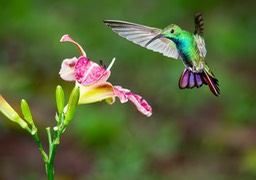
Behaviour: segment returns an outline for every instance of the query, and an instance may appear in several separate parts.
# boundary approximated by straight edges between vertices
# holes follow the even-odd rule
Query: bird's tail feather
[[[205,70],[199,73],[194,73],[188,69],[185,69],[181,75],[180,77],[179,84],[180,89],[190,88],[191,89],[195,87],[199,88],[200,87],[204,84],[209,86],[210,89],[212,93],[216,96],[217,96],[221,93],[220,92],[218,81],[212,74],[210,74]]]

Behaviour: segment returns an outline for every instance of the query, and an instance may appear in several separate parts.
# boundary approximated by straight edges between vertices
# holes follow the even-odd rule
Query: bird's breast
[[[188,49],[179,50],[179,55],[183,62],[186,67],[187,68],[191,70],[192,71],[197,73],[202,71],[204,66],[204,62],[203,60],[196,51],[192,48],[186,48]]]

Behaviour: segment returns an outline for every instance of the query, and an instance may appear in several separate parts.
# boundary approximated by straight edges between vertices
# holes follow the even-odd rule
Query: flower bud
[[[75,86],[71,93],[68,104],[67,105],[67,110],[65,114],[65,116],[64,125],[68,125],[72,118],[73,118],[76,108],[77,107],[80,94],[80,90],[79,87],[77,87]]]
[[[30,130],[27,123],[21,118],[20,117],[16,111],[10,106],[4,98],[0,95],[0,112],[5,115],[8,119],[16,123],[17,123],[23,128],[29,131],[30,131]]]
[[[61,114],[62,113],[64,108],[65,102],[64,92],[61,86],[59,84],[56,88],[56,102],[57,106],[58,114]]]
[[[34,125],[34,121],[33,123],[31,112],[28,104],[26,101],[27,100],[22,99],[21,103],[21,107],[22,113],[25,119],[30,125]]]

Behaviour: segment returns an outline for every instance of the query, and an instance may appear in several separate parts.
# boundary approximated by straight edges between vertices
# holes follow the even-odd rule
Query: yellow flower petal
[[[105,100],[110,104],[112,104],[114,102],[115,96],[114,90],[112,84],[111,84],[107,82],[102,82],[104,83],[98,83],[92,86],[80,86],[80,98],[78,104],[85,104],[97,102],[104,100]]]

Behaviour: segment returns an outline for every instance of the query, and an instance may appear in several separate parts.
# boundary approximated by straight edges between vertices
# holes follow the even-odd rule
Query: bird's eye
[[[174,29],[171,29],[170,32],[171,33],[173,34],[174,33]]]

